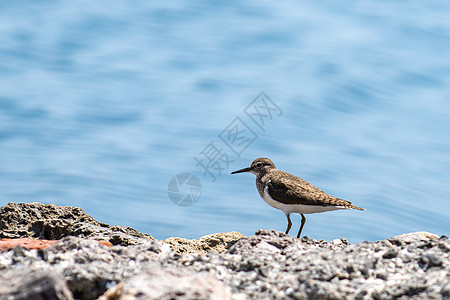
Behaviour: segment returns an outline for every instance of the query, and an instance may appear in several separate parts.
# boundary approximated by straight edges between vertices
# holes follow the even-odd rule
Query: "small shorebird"
[[[249,172],[256,175],[256,184],[258,192],[263,200],[273,207],[282,210],[286,215],[288,222],[286,233],[287,235],[292,225],[290,217],[290,213],[300,213],[302,217],[301,224],[297,237],[299,238],[306,221],[304,214],[316,213],[341,209],[347,209],[366,210],[351,204],[351,202],[331,196],[321,190],[308,182],[298,177],[286,172],[278,170],[270,159],[266,158],[257,158],[252,162],[251,166],[243,169],[232,172],[231,174]]]

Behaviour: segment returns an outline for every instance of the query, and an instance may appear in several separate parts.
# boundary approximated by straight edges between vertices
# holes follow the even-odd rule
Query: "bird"
[[[297,213],[301,214],[301,225],[296,238],[300,238],[301,233],[306,222],[305,214],[317,213],[342,209],[346,209],[365,210],[365,209],[354,205],[350,202],[330,195],[321,190],[307,181],[292,174],[277,169],[275,165],[269,158],[261,157],[254,160],[250,166],[233,172],[230,174],[249,172],[256,175],[256,187],[262,199],[272,207],[282,210],[286,216],[288,221],[287,228],[285,233],[288,234],[291,228],[292,224],[290,217],[290,213]]]

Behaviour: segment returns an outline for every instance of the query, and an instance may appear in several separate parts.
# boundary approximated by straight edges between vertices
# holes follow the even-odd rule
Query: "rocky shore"
[[[173,238],[161,241],[128,227],[112,226],[97,221],[77,207],[66,207],[36,203],[26,204],[10,203],[0,208],[0,299],[100,299],[104,300],[129,299],[393,299],[450,299],[450,240],[446,237],[423,232],[401,235],[380,241],[349,244],[345,239],[335,240],[329,243],[306,238],[297,239],[273,230],[260,230],[253,236],[244,236],[237,232],[212,234],[196,240]]]

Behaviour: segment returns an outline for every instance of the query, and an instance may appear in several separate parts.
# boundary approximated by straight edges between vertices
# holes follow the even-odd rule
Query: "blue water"
[[[251,174],[228,175],[231,171],[248,166],[255,157],[270,157],[278,168],[298,175],[331,194],[351,201],[367,211],[341,211],[308,215],[304,233],[310,237],[329,240],[346,236],[351,242],[382,239],[398,234],[421,230],[448,235],[450,227],[450,20],[450,3],[446,1],[419,2],[351,1],[345,4],[329,1],[314,3],[255,1],[238,2],[174,1],[166,2],[56,1],[8,1],[0,5],[0,206],[9,202],[39,202],[78,206],[102,222],[130,226],[161,239],[173,236],[196,238],[210,233],[237,230],[248,236],[261,228],[285,229],[286,220],[282,212],[269,207],[258,195]],[[168,199],[167,188],[172,176],[185,172],[194,174],[202,183],[201,198],[191,207],[178,207]],[[238,157],[219,136],[238,116],[255,136]],[[197,165],[193,157],[200,157],[211,141],[230,162],[214,180]],[[279,108],[260,128],[245,112],[246,107],[263,91]],[[291,234],[295,235],[301,218],[296,214]]]

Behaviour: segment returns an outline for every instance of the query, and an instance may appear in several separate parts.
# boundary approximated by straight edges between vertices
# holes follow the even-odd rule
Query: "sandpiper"
[[[306,221],[304,214],[316,213],[341,209],[347,209],[366,210],[351,204],[351,202],[331,196],[321,190],[310,183],[296,176],[286,172],[278,170],[270,159],[266,158],[257,158],[252,162],[251,166],[243,169],[232,172],[231,174],[249,172],[256,175],[256,184],[258,192],[263,200],[273,207],[281,210],[285,213],[288,222],[286,232],[287,235],[292,225],[290,217],[290,213],[300,213],[302,217],[301,225],[296,238],[299,238]]]

